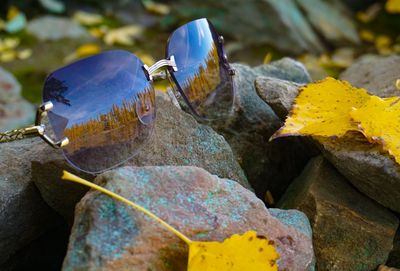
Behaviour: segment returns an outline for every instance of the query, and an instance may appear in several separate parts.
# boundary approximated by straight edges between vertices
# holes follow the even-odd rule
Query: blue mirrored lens
[[[81,170],[92,173],[97,173],[118,165],[133,156],[151,135],[153,129],[155,116],[155,93],[152,85],[148,80],[143,69],[143,63],[135,56],[129,52],[117,50],[118,51],[109,51],[84,59],[53,72],[46,80],[43,93],[44,102],[51,101],[55,107],[49,113],[49,120],[57,139],[68,137],[70,142],[63,150],[65,156],[70,163]]]
[[[178,71],[174,72],[170,70],[173,79],[182,93],[182,99],[195,114],[206,119],[216,119],[223,118],[232,113],[234,97],[234,91],[232,79],[229,73],[229,65],[224,57],[223,49],[223,45],[220,41],[218,35],[211,24],[207,19],[199,19],[182,26],[173,32],[169,40],[167,48],[167,57],[174,56],[177,65]]]

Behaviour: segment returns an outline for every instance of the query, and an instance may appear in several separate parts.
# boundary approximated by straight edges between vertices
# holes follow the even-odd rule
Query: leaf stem
[[[189,245],[193,242],[182,233],[174,228],[166,222],[151,212],[144,208],[125,198],[109,190],[90,182],[83,179],[64,170],[63,173],[62,179],[78,183],[89,187],[105,194],[115,199],[127,204],[131,206],[137,210],[142,212],[155,220],[161,224],[167,229],[173,233],[186,243]]]

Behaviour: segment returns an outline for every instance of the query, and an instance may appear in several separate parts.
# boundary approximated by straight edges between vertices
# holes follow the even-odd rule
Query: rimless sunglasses
[[[39,136],[53,147],[61,148],[66,159],[71,165],[80,170],[91,173],[98,173],[121,164],[136,154],[151,136],[154,126],[156,113],[155,96],[153,80],[163,78],[169,79],[175,91],[175,97],[180,104],[200,120],[211,120],[223,118],[231,113],[234,100],[234,90],[232,78],[234,71],[228,63],[223,47],[223,37],[219,36],[210,22],[204,18],[187,23],[174,31],[167,42],[166,59],[160,60],[150,67],[144,65],[142,61],[132,53],[121,50],[108,51],[78,61],[55,71],[48,76],[44,84],[43,93],[43,103],[37,110],[35,125],[25,128],[0,133],[0,142],[7,142],[28,137]],[[53,135],[46,134],[46,126],[41,122],[47,114]],[[165,67],[165,74],[156,73],[159,69]]]

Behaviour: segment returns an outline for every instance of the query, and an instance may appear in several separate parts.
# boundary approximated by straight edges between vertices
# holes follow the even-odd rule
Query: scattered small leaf
[[[249,231],[241,235],[235,234],[221,242],[192,242],[189,246],[189,254],[188,271],[244,271],[242,270],[251,271],[277,271],[278,267],[276,260],[280,257],[273,246],[273,242],[264,237],[260,236],[259,237],[255,231]]]
[[[16,59],[17,59],[17,55],[16,51],[12,50],[10,50],[8,51],[2,52],[0,55],[0,61],[3,62],[10,62]]]
[[[27,21],[25,14],[18,10],[18,8],[11,6],[7,14],[7,21],[5,24],[4,28],[6,32],[11,33],[15,33],[20,31],[26,27]]]
[[[360,11],[356,13],[356,17],[360,22],[364,23],[368,23],[374,20],[377,16],[382,8],[380,3],[375,3],[371,5],[364,11]]]
[[[17,55],[18,59],[25,60],[23,59],[27,59],[32,56],[32,50],[28,48],[29,49],[24,49],[17,52]]]
[[[98,14],[90,13],[83,11],[78,11],[73,15],[72,19],[80,24],[88,26],[90,26],[102,23],[104,18],[103,17],[103,16]]]
[[[299,94],[296,99],[290,114],[287,118],[283,127],[276,132],[270,139],[286,136],[300,135],[323,136],[330,137],[335,136],[339,137],[344,135],[348,130],[356,130],[357,126],[352,122],[349,113],[353,107],[361,107],[369,98],[367,91],[363,89],[351,86],[348,82],[337,80],[328,76],[327,78],[318,82],[309,84],[301,88]]]
[[[375,40],[375,46],[377,50],[380,54],[385,55],[390,54],[392,51],[390,47],[392,43],[392,41],[390,37],[386,35],[378,35]]]
[[[400,165],[400,132],[398,120],[400,119],[400,97],[381,98],[376,96],[371,96],[371,98],[361,107],[350,112],[350,114],[353,120],[358,123],[358,128],[370,142],[377,142],[381,144],[385,150],[386,150],[394,157],[396,162]]]
[[[371,31],[366,29],[362,29],[364,30],[361,30],[359,34],[361,39],[366,42],[368,42],[373,43],[375,39],[375,34]]]
[[[271,53],[273,52],[268,52],[265,56],[263,62],[265,64],[267,64],[271,62],[273,54]]]
[[[86,44],[82,45],[75,50],[75,51],[68,55],[64,58],[64,62],[71,62],[76,60],[80,58],[96,54],[101,52],[101,47],[96,44],[88,43],[90,44]]]
[[[400,0],[387,0],[387,1],[385,5],[385,10],[389,13],[400,13]]]
[[[107,26],[103,25],[99,27],[91,27],[89,30],[89,32],[93,37],[98,38],[102,38],[109,30],[109,28]]]
[[[134,41],[134,39],[138,37],[142,34],[143,30],[144,29],[140,26],[136,25],[130,25],[110,30],[109,32],[105,34],[104,38],[104,42],[108,45],[113,45],[117,44],[122,45],[133,45]]]
[[[170,8],[168,5],[160,3],[155,2],[151,0],[142,0],[142,2],[147,11],[160,15],[168,15],[170,12]]]
[[[395,81],[395,85],[398,90],[400,90],[400,79],[398,79]]]

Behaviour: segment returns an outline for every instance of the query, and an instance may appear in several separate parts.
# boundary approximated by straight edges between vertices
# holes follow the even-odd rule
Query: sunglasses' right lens
[[[219,37],[213,27],[207,19],[198,19],[182,26],[173,32],[169,40],[167,50],[167,57],[174,56],[178,71],[174,72],[171,71],[172,78],[183,94],[183,99],[194,113],[202,118],[210,120],[225,118],[232,113],[234,97],[234,89],[232,80],[229,69],[229,65],[224,57],[222,45],[219,41]],[[184,107],[186,104],[180,104]]]
[[[44,86],[43,97],[44,102],[51,101],[55,107],[49,112],[49,120],[57,139],[68,137],[70,142],[63,150],[65,156],[70,163],[81,170],[92,173],[97,173],[118,165],[133,156],[151,135],[153,129],[155,116],[155,94],[152,84],[148,80],[143,70],[143,63],[134,55],[125,51],[109,51],[98,55],[84,59],[60,69],[51,74],[47,79]]]

